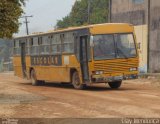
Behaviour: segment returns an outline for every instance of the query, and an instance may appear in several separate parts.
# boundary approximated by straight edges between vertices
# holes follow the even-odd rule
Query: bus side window
[[[40,54],[42,55],[46,55],[50,54],[50,36],[43,36],[41,40],[43,41],[41,41],[40,50]]]
[[[73,53],[74,51],[74,36],[73,32],[68,32],[66,33],[65,34],[63,40],[63,52],[66,53]]]
[[[14,55],[20,55],[20,40],[15,40],[14,43]]]
[[[42,37],[39,37],[38,40],[38,44],[41,45],[42,43]]]
[[[15,50],[16,44],[16,40],[14,40],[14,42],[13,47],[14,45],[13,50],[13,54],[16,55],[16,48]]]
[[[16,45],[16,40],[14,40],[14,49]]]
[[[32,44],[31,50],[31,54],[34,55],[39,55],[39,48],[38,37],[33,37],[35,38],[31,38],[31,46]]]
[[[33,38],[30,39],[31,45],[32,47],[33,45]]]
[[[51,53],[54,54],[60,54],[61,52],[61,39],[59,34],[56,34],[52,36],[51,41]]]
[[[28,37],[26,40],[26,55],[30,55],[30,43],[31,45],[30,40]]]

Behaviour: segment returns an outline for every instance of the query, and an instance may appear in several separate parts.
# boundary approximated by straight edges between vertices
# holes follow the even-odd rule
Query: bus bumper
[[[130,75],[126,75],[114,76],[106,76],[108,77],[100,76],[101,75],[97,76],[99,75],[92,76],[92,81],[99,83],[102,82],[100,83],[107,82],[112,82],[116,81],[127,80],[138,79],[138,74],[128,74]]]

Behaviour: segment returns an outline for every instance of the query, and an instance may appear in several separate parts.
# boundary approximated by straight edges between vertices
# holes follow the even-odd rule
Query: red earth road
[[[0,118],[8,117],[11,118],[118,118],[126,117],[147,118],[160,118],[160,87],[158,84],[159,82],[152,84],[153,80],[141,79],[136,80],[132,81],[125,81],[122,86],[119,90],[113,90],[109,88],[110,87],[103,84],[88,87],[86,90],[75,90],[72,86],[67,84],[49,83],[44,86],[32,86],[30,81],[25,80],[14,76],[13,73],[1,73],[0,76]]]

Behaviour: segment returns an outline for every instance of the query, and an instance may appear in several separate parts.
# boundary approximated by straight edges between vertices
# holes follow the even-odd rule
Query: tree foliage
[[[0,38],[11,38],[13,34],[14,33],[18,32],[19,24],[18,20],[21,15],[23,12],[22,6],[24,5],[25,0],[0,0]]]
[[[58,20],[56,27],[59,28],[64,28],[72,26],[74,26],[87,25],[88,23],[88,0],[77,0],[73,6],[71,11],[70,14],[65,17],[61,20]],[[103,23],[108,22],[108,2],[110,1],[106,0],[90,0],[90,24],[92,24]]]

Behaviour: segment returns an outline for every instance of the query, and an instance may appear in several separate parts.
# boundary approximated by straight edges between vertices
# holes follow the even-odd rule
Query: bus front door
[[[21,60],[22,70],[23,76],[25,79],[26,75],[26,56],[25,47],[25,43],[21,43]]]
[[[82,73],[83,79],[84,82],[88,82],[89,81],[89,77],[88,64],[88,59],[87,54],[88,56],[87,52],[88,52],[87,48],[89,48],[87,46],[88,36],[83,36],[81,37],[80,38],[80,61]]]

